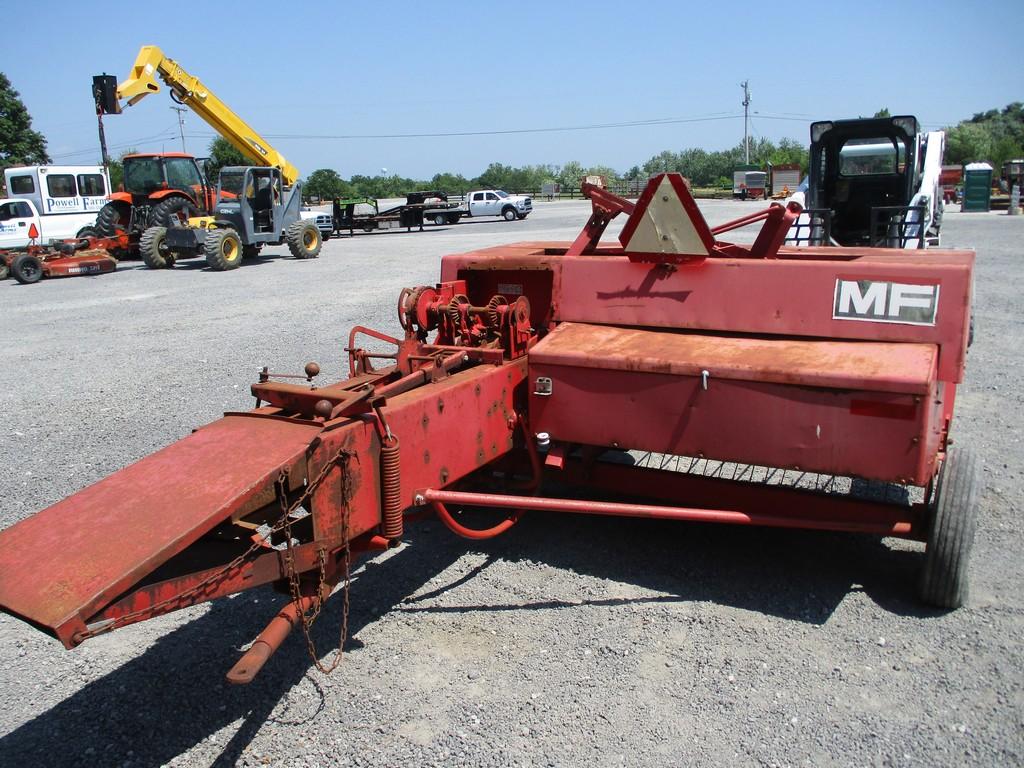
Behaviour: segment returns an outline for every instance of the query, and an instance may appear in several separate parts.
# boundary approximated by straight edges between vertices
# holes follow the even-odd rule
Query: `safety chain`
[[[351,452],[340,448],[337,453],[325,464],[313,482],[309,483],[301,496],[288,506],[286,500],[286,489],[281,498],[282,515],[266,533],[258,538],[246,551],[236,557],[222,568],[196,584],[171,597],[162,600],[146,608],[127,613],[91,629],[87,628],[76,634],[75,639],[80,642],[116,629],[137,619],[156,616],[162,609],[197,595],[233,571],[241,567],[250,556],[264,548],[265,543],[276,533],[286,532],[287,538],[288,578],[297,580],[292,553],[291,532],[291,515],[306,501],[325,479],[334,466],[346,466]],[[344,518],[346,578],[345,611],[345,622],[347,625],[349,545],[347,538],[348,528],[348,500],[347,484],[344,484]],[[325,577],[324,553],[322,549],[318,551],[322,587]],[[278,480],[287,483],[288,472],[283,470]],[[302,628],[307,629],[304,615]],[[320,597],[317,607],[319,612]]]
[[[289,514],[284,514],[286,543],[285,563],[291,594],[310,658],[318,670],[325,675],[332,673],[342,661],[344,645],[347,639],[350,601],[350,568],[351,564],[350,527],[350,496],[346,470],[351,454],[340,450],[332,465],[336,462],[342,467],[341,505],[343,512],[342,528],[343,550],[343,600],[342,619],[337,650],[330,664],[326,665],[321,662],[311,632],[312,627],[333,587],[325,589],[328,585],[325,550],[321,548],[317,550],[319,578],[315,594],[315,600],[308,612],[301,607],[303,598],[299,574],[295,568],[291,532],[291,522]],[[281,506],[285,509],[285,502],[282,497]]]

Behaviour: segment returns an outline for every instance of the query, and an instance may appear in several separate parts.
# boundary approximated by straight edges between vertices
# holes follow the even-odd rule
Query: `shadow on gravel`
[[[583,605],[711,602],[811,624],[824,624],[845,596],[861,590],[882,608],[901,616],[930,617],[944,614],[919,603],[916,592],[923,551],[894,550],[876,537],[847,534],[603,517],[533,514],[524,518],[512,531],[495,540],[466,544],[490,559],[449,586],[407,601],[400,609],[406,612],[518,611],[574,608]],[[466,582],[495,559],[541,563],[613,582],[625,583],[665,594],[638,598],[593,598],[562,600],[555,595],[538,601],[488,605],[422,606],[417,604]],[[493,524],[494,519],[468,524],[483,527]]]
[[[846,594],[862,589],[881,607],[899,614],[931,616],[914,601],[920,553],[892,550],[876,539],[861,536],[593,517],[529,514],[509,534],[487,543],[459,540],[435,521],[412,525],[406,538],[411,545],[380,564],[370,563],[351,584],[350,638],[387,611],[451,613],[553,610],[575,610],[582,605],[713,602],[811,624],[824,624]],[[252,641],[285,598],[264,589],[213,602],[204,615],[162,636],[144,652],[0,740],[0,753],[8,765],[160,766],[231,725],[233,734],[213,765],[233,766],[267,720],[297,727],[317,717],[324,709],[326,695],[296,632],[249,687],[229,686],[223,676],[238,656],[234,650]],[[431,599],[456,589],[498,559],[526,564],[540,563],[605,580],[630,584],[662,594],[635,598],[544,595],[540,599],[498,604],[430,606]],[[313,632],[320,653],[329,657],[337,641],[342,600],[330,600]],[[488,560],[445,586],[412,597],[416,591],[469,551],[483,553]],[[304,712],[272,714],[284,695],[308,676],[319,697],[319,706]],[[357,653],[362,643],[351,638],[345,650]]]
[[[278,723],[297,726],[316,717],[324,707],[324,694],[298,631],[292,635],[250,686],[230,686],[223,677],[240,654],[233,650],[248,644],[273,616],[285,599],[267,588],[212,602],[207,613],[159,638],[151,647],[113,672],[90,683],[53,708],[0,739],[0,764],[15,766],[160,766],[241,719],[213,766],[233,766],[287,693],[307,676],[319,693],[320,705],[314,712],[278,713]],[[460,540],[439,531],[437,545],[412,546],[394,554],[384,565],[365,568],[351,584],[350,638],[457,560],[466,551]],[[342,601],[336,596],[326,606],[313,632],[319,653],[328,658],[336,648]],[[357,653],[362,644],[351,638],[345,651]],[[344,663],[334,676],[344,676]]]

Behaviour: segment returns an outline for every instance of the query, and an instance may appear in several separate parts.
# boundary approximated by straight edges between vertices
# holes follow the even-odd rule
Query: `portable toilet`
[[[991,189],[993,170],[992,166],[983,162],[976,162],[965,165],[963,178],[964,194],[961,210],[965,212],[986,212],[991,210]]]

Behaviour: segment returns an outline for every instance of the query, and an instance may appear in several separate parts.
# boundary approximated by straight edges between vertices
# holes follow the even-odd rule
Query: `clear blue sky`
[[[605,2],[478,2],[431,0],[417,3],[217,2],[195,3],[13,3],[4,8],[5,41],[0,65],[26,103],[56,162],[96,162],[99,152],[90,93],[91,75],[104,71],[125,78],[141,44],[156,44],[204,82],[261,133],[289,137],[271,140],[304,174],[328,166],[345,176],[387,172],[422,178],[446,169],[474,177],[493,161],[515,165],[577,161],[624,170],[665,149],[723,149],[742,140],[742,118],[574,131],[457,137],[383,138],[311,138],[315,137],[525,129],[742,115],[740,81],[751,80],[754,135],[806,140],[809,120],[869,115],[880,108],[916,115],[927,127],[939,127],[1024,97],[1019,34],[1024,25],[1024,2],[946,2],[767,3]],[[176,119],[166,89],[105,122],[113,155],[127,148],[180,150]],[[187,148],[195,155],[206,155],[212,130],[191,112],[186,117]]]

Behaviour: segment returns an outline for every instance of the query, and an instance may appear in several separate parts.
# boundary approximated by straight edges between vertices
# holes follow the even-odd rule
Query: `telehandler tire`
[[[968,566],[976,530],[981,480],[979,459],[972,450],[957,446],[949,450],[938,475],[934,502],[928,524],[925,560],[920,583],[920,597],[926,603],[943,609],[956,609],[966,601],[969,589]]]
[[[149,269],[165,269],[173,266],[175,262],[174,257],[167,250],[164,244],[166,236],[166,227],[154,226],[145,230],[139,241],[139,252],[142,260]]]
[[[312,224],[302,221],[291,224],[286,231],[286,240],[289,250],[296,259],[309,259],[316,258],[320,252],[322,245],[322,238],[318,229]]]
[[[26,284],[30,284],[38,282],[42,277],[42,264],[36,256],[28,253],[19,254],[12,262],[10,269],[14,277],[19,283]]]
[[[208,266],[215,271],[225,271],[237,268],[241,263],[243,256],[243,248],[238,234],[232,228],[212,229],[206,236],[204,243],[204,250]]]

